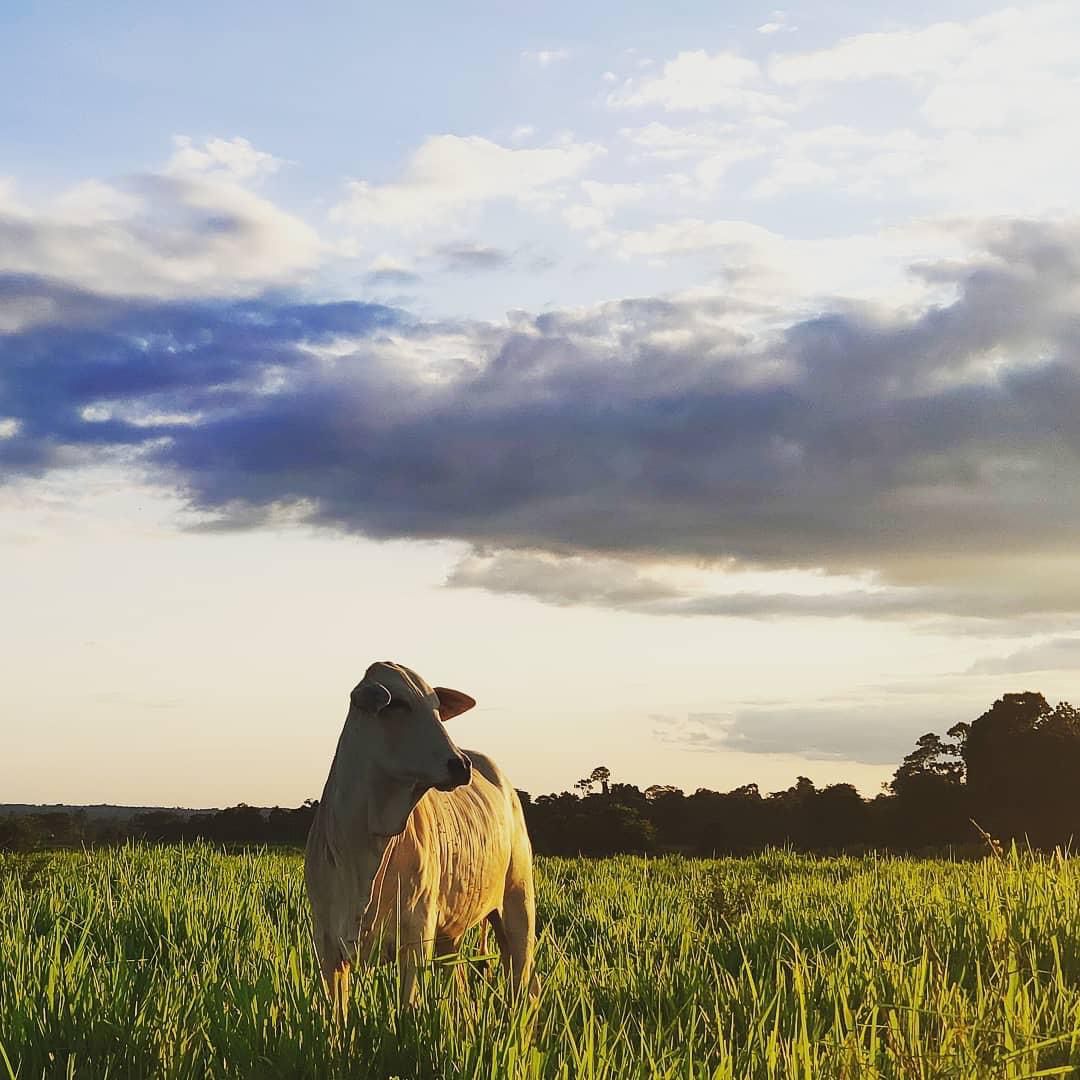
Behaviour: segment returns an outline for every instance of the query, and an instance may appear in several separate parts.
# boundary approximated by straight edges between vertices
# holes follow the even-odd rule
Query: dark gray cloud
[[[970,674],[990,675],[1050,671],[1070,671],[1080,669],[1080,637],[1060,637],[1021,649],[1005,656],[988,658],[976,662],[969,670]]]
[[[611,560],[600,561],[579,556],[551,557],[540,553],[520,552],[499,552],[492,557],[475,554],[462,559],[448,576],[447,583],[452,587],[485,589],[491,591],[528,596],[559,607],[586,604],[647,611],[654,605],[671,601],[676,596],[668,586],[651,579],[631,565]]]
[[[446,585],[526,596],[556,606],[593,605],[653,615],[752,617],[756,618],[829,617],[848,616],[879,619],[921,619],[925,630],[943,633],[983,633],[994,638],[1040,633],[1070,625],[1062,616],[1080,602],[1080,592],[1060,583],[1052,596],[1006,581],[966,583],[961,587],[854,587],[821,580],[817,591],[771,592],[760,589],[731,589],[721,592],[675,585],[652,574],[638,561],[515,550],[474,551],[462,558],[447,577]],[[1037,617],[1030,611],[1033,601],[1050,611]],[[940,613],[950,613],[964,625],[946,624]]]
[[[236,301],[148,301],[99,297],[80,289],[29,276],[0,275],[0,314],[47,312],[50,316],[0,336],[0,415],[18,423],[14,436],[0,439],[0,478],[21,472],[37,472],[83,459],[72,451],[122,447],[159,448],[153,460],[170,468],[172,451],[185,439],[197,439],[203,428],[240,419],[268,395],[267,380],[302,381],[311,363],[310,347],[341,337],[374,337],[385,328],[408,328],[409,318],[387,307],[353,302],[307,304],[276,298]],[[153,418],[179,413],[200,415],[201,423]]]
[[[421,275],[409,270],[390,267],[386,267],[369,272],[364,279],[367,285],[373,287],[391,287],[396,288],[413,286],[422,281]]]
[[[969,710],[954,706],[914,706],[909,702],[902,705],[869,701],[859,704],[818,705],[807,707],[747,708],[724,714],[691,714],[684,719],[654,717],[654,733],[660,740],[688,749],[709,752],[736,752],[792,755],[819,760],[853,761],[873,765],[896,764],[911,750],[917,737],[928,731],[943,732],[960,720],[970,719]]]
[[[873,617],[908,616],[935,612],[958,601],[956,597],[943,598],[940,590],[911,589],[899,590],[846,589],[830,593],[772,593],[746,590],[723,593],[700,593],[656,579],[634,563],[621,560],[523,551],[503,551],[487,554],[475,552],[463,558],[449,574],[446,582],[450,587],[475,588],[526,596],[557,606],[595,605],[655,615],[772,617],[857,615]]]
[[[623,300],[584,311],[547,313],[511,324],[422,324],[397,311],[366,304],[300,304],[282,297],[220,303],[103,301],[46,283],[9,278],[0,283],[0,326],[6,305],[25,305],[31,287],[60,314],[0,336],[0,415],[20,421],[17,436],[0,440],[0,467],[18,471],[55,464],[61,450],[133,445],[181,486],[193,505],[236,527],[248,527],[280,505],[303,504],[314,523],[376,537],[458,538],[484,547],[623,559],[732,560],[757,567],[818,567],[837,572],[877,570],[881,581],[916,591],[832,599],[666,596],[642,577],[590,585],[596,602],[721,612],[831,605],[900,610],[913,604],[959,614],[1028,610],[1080,610],[1080,576],[1068,574],[1080,519],[1080,232],[1072,226],[1017,222],[989,227],[971,260],[923,271],[954,287],[955,299],[919,312],[842,304],[763,339],[740,329],[738,308],[725,298]],[[502,566],[504,585],[460,572],[458,583],[512,588],[526,571]],[[185,424],[153,421],[173,412],[191,414]],[[333,357],[319,355],[319,343],[335,341]],[[428,364],[400,362],[410,348]]]
[[[510,253],[496,247],[465,243],[442,245],[434,251],[444,269],[453,272],[475,273],[491,271],[506,268],[512,263],[512,257]]]

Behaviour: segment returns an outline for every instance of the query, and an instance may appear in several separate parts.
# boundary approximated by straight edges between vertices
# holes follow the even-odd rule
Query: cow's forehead
[[[410,699],[425,701],[437,707],[438,700],[432,687],[417,673],[404,665],[389,661],[380,661],[371,665],[365,675],[365,679],[373,679],[387,688],[392,695]]]

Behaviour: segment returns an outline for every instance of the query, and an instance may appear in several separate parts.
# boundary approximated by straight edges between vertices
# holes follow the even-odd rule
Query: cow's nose
[[[451,787],[455,788],[468,784],[471,778],[472,763],[466,754],[461,755],[450,758],[447,764]]]

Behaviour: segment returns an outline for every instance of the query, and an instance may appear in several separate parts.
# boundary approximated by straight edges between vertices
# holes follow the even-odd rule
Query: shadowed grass
[[[289,853],[227,855],[209,847],[129,848],[28,858],[0,857],[0,1077],[385,1077],[494,1078],[759,1077],[883,1078],[1080,1075],[1080,863],[1021,855],[966,864],[885,859],[815,859],[778,852],[741,860],[538,859],[541,999],[534,1017],[525,1005],[508,1006],[498,965],[473,961],[474,937],[461,957],[473,970],[464,991],[447,963],[428,971],[417,1010],[397,1017],[394,970],[388,967],[357,975],[346,1023],[335,1028],[325,1003],[309,938],[300,855]]]

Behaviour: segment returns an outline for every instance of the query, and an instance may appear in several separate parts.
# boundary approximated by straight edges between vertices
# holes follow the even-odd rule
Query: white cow
[[[389,662],[374,663],[352,692],[347,717],[307,841],[305,875],[321,969],[336,1008],[346,1009],[351,963],[399,958],[403,1002],[413,1000],[418,966],[435,950],[439,956],[456,950],[465,932],[486,918],[494,931],[504,967],[515,993],[524,985],[534,997],[538,987],[532,971],[535,936],[535,914],[531,848],[517,794],[500,770],[486,756],[458,750],[441,722],[472,708],[476,701],[459,691],[432,687],[408,667]]]

